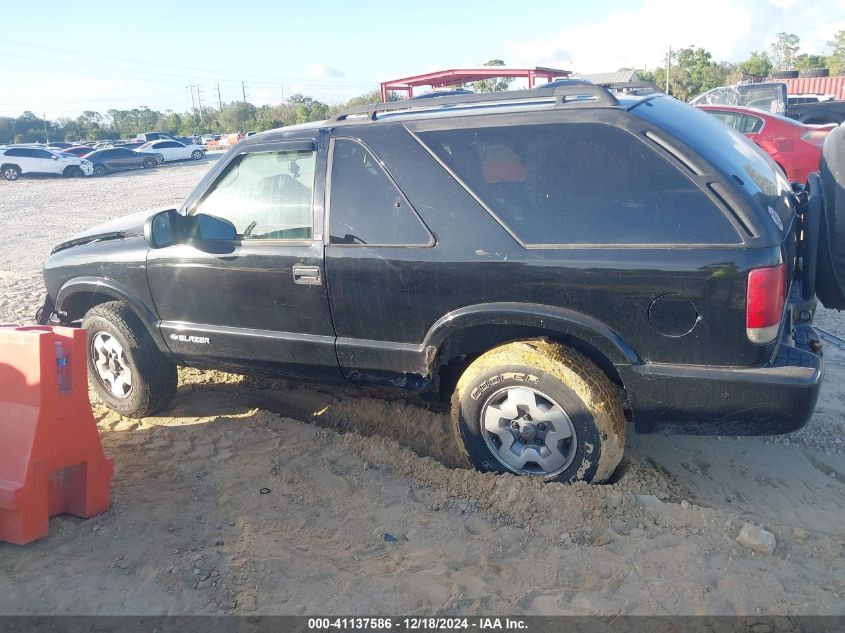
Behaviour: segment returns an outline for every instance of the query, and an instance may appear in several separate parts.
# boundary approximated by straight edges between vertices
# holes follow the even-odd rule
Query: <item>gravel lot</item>
[[[88,521],[66,516],[52,519],[50,537],[23,548],[0,543],[0,614],[375,613],[622,614],[845,614],[845,462],[842,441],[845,406],[845,353],[828,346],[826,382],[815,419],[800,433],[778,438],[715,438],[630,435],[627,456],[612,486],[548,485],[514,477],[485,475],[466,468],[452,442],[446,416],[411,403],[370,398],[364,394],[182,369],[178,396],[170,410],[142,421],[126,420],[91,399],[107,455],[116,461],[112,510]],[[42,297],[40,268],[51,247],[68,235],[102,221],[145,208],[177,204],[210,167],[210,158],[98,179],[38,178],[0,184],[0,213],[8,237],[0,255],[0,323],[29,321]],[[777,543],[773,553],[760,553],[735,540],[746,521],[773,533]],[[841,315],[822,310],[819,319],[826,328],[845,336]]]

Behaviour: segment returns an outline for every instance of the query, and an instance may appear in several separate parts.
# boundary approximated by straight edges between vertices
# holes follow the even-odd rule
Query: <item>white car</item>
[[[71,155],[31,146],[8,146],[0,150],[0,173],[6,181],[16,181],[22,173],[61,174],[68,177],[83,176],[90,176],[93,172],[93,166],[90,161]]]
[[[200,160],[204,155],[206,150],[202,147],[194,144],[186,145],[180,142],[171,140],[159,140],[148,142],[135,149],[136,151],[143,152],[153,152],[158,153],[164,156],[164,161],[169,162],[177,160]]]

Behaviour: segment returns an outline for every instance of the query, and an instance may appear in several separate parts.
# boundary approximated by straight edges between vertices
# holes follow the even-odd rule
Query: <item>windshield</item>
[[[786,114],[786,105],[784,101],[785,91],[782,84],[774,83],[761,83],[744,85],[726,86],[715,88],[700,95],[689,103],[696,105],[702,105],[706,104],[749,107],[775,114]]]

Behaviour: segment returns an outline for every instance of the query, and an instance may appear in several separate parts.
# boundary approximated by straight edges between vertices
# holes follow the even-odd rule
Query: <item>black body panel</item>
[[[441,368],[511,340],[541,336],[569,344],[591,357],[627,393],[626,402],[638,427],[648,432],[668,423],[674,432],[782,432],[802,425],[813,410],[822,374],[820,360],[808,351],[789,346],[791,325],[785,311],[780,340],[757,346],[746,335],[746,289],[749,270],[786,263],[792,272],[796,256],[794,200],[780,182],[771,182],[745,144],[721,126],[725,144],[742,143],[727,156],[712,138],[705,142],[688,131],[687,115],[707,126],[713,118],[667,98],[611,104],[483,108],[469,112],[401,113],[394,105],[382,121],[375,114],[257,134],[241,142],[215,164],[178,211],[190,215],[231,166],[247,153],[308,145],[316,150],[312,227],[308,240],[247,240],[249,231],[232,241],[196,241],[150,249],[142,234],[149,213],[137,214],[94,229],[58,247],[44,268],[45,284],[60,316],[72,322],[98,301],[116,299],[130,303],[154,335],[158,345],[183,364],[335,382],[391,385],[415,392],[439,387]],[[526,125],[595,122],[625,130],[643,153],[667,164],[696,188],[736,240],[673,244],[525,244],[425,141],[426,132]],[[336,139],[351,139],[366,151],[397,189],[396,209],[410,208],[432,237],[412,245],[369,246],[350,234],[332,244],[328,228],[338,209],[330,208],[332,152]],[[748,183],[738,176],[745,156],[756,179]],[[612,183],[613,173],[603,173],[599,162],[595,177]],[[303,284],[302,269],[314,276]],[[418,106],[437,110],[436,102]]]

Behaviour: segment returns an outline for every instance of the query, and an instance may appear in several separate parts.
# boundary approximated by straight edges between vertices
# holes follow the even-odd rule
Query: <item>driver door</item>
[[[205,192],[186,210],[187,214],[202,213],[227,219],[235,225],[239,237],[234,241],[210,240],[149,250],[147,264],[149,283],[164,337],[173,353],[187,364],[252,371],[262,371],[313,380],[343,381],[334,347],[335,339],[325,283],[322,235],[325,157],[312,140],[260,144],[231,157]]]

